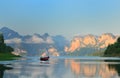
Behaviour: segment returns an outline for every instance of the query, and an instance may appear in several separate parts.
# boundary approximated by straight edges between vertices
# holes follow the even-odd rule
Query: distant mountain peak
[[[0,30],[3,31],[8,31],[6,30],[12,31],[14,31],[7,27],[2,27]]]
[[[43,36],[48,37],[50,35],[48,33],[44,33]]]
[[[40,34],[34,33],[34,36],[41,37],[42,37]]]
[[[113,35],[113,33],[102,33],[107,35],[110,34],[108,35]]]
[[[104,33],[100,36],[102,37],[103,36],[108,36],[114,38],[116,38],[116,36],[111,33]]]
[[[9,29],[9,28],[5,26],[0,29]]]
[[[50,36],[48,33],[44,33],[42,36],[42,38],[46,40],[46,38]]]
[[[16,32],[11,29],[7,27],[2,27],[0,30],[1,31],[9,31]]]
[[[2,27],[0,30],[0,32],[2,32],[4,36],[5,40],[6,39],[19,38],[21,37],[18,33],[11,29],[7,27]]]

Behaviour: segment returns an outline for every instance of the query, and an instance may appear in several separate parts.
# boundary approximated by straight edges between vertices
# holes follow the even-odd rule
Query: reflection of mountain
[[[20,51],[23,50],[27,52],[27,55],[40,55],[43,50],[44,49],[48,49],[50,47],[54,48],[55,50],[54,49],[55,52],[52,52],[54,56],[56,54],[56,51],[58,55],[59,53],[59,51],[63,51],[64,50],[64,46],[67,46],[68,45],[68,41],[62,36],[58,35],[60,36],[51,36],[47,33],[43,34],[44,35],[36,34],[36,33],[32,35],[29,35],[23,36],[16,32],[6,27],[4,27],[0,29],[0,32],[2,32],[4,36],[5,40],[6,43],[11,46],[18,49],[19,47]]]
[[[85,77],[92,78],[90,77],[95,78],[99,77],[102,78],[116,78],[117,76],[116,75],[120,73],[120,72],[116,71],[116,69],[117,68],[119,68],[119,66],[120,65],[116,64],[116,68],[115,69],[114,68],[110,69],[109,70],[109,66],[107,64],[103,63],[99,64],[86,62],[80,62],[80,60],[66,60],[67,67],[69,64],[71,68],[71,69],[73,72],[75,74],[82,77]],[[111,67],[115,67],[113,66],[115,65],[111,66]],[[118,70],[120,69],[117,69]]]

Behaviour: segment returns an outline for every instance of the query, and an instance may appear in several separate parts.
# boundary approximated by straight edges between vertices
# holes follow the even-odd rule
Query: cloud
[[[54,43],[54,42],[51,37],[47,37],[46,42],[46,43],[50,44]]]
[[[58,50],[53,47],[52,47],[48,49],[48,52],[53,56],[59,56],[59,52],[57,51]]]
[[[43,39],[38,37],[39,36],[34,35],[30,38],[25,40],[25,43],[44,43],[44,40]]]
[[[5,40],[5,43],[21,43],[23,41],[19,38],[12,38],[14,39],[9,39]]]
[[[29,37],[31,38],[25,39],[23,42],[21,38],[18,38],[8,39],[4,41],[9,44],[10,43],[28,43],[37,44],[44,43],[49,44],[53,44],[54,42],[51,37],[46,37],[48,38],[44,39],[43,38],[36,35],[32,35],[34,36]]]
[[[54,42],[51,37],[47,37],[45,41],[44,39],[39,37],[35,35],[34,35],[30,38],[25,40],[24,42],[27,43],[37,43],[35,44],[44,43],[50,44],[54,43]]]

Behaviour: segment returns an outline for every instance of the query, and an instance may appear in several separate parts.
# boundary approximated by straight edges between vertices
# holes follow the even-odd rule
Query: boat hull
[[[40,57],[40,60],[43,61],[48,61],[49,60],[49,56],[47,57]]]

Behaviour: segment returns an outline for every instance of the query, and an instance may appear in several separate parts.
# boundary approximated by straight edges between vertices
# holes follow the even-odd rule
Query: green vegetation
[[[102,50],[103,51],[100,50],[98,51],[97,51],[91,54],[88,54],[88,56],[103,56],[104,55],[104,51]]]
[[[66,54],[69,56],[89,56],[94,53],[97,49],[96,49],[92,47],[87,47],[83,48],[79,49],[81,50],[77,50],[73,52]]]
[[[120,57],[120,36],[117,40],[117,42],[115,42],[115,43],[108,46],[104,53],[104,56],[115,57]]]
[[[16,57],[20,57],[21,56],[12,55],[14,54],[7,52],[9,53],[0,53],[0,61],[10,60],[14,60]]]
[[[0,34],[0,53],[3,53],[15,51],[14,50],[12,47],[8,46],[4,43],[4,39],[3,34]]]
[[[14,51],[14,50],[12,47],[8,46],[4,43],[4,39],[3,34],[0,33],[0,61],[3,60],[11,60],[15,58],[13,57],[17,57],[10,52]]]

